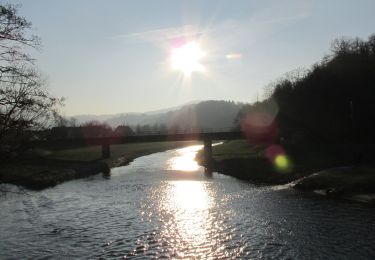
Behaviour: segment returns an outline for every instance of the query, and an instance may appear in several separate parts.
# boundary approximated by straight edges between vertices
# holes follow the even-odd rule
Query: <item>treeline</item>
[[[59,123],[58,126],[43,131],[35,132],[35,139],[42,139],[46,140],[57,139],[89,138],[102,137],[121,137],[139,135],[162,134],[168,134],[189,133],[202,131],[202,128],[195,128],[191,126],[181,126],[176,124],[169,126],[165,124],[142,124],[144,125],[139,124],[135,126],[130,126],[123,124],[116,127],[111,127],[109,124],[98,121],[90,121],[80,125],[77,125],[73,119],[67,120],[64,119],[64,124]]]
[[[57,126],[43,132],[45,135],[38,138],[43,139],[51,140],[56,139],[65,139],[84,138],[107,137],[121,137],[135,135],[133,129],[128,126],[124,125],[120,125],[114,128],[113,128],[107,124],[96,121],[91,121],[78,126],[70,122],[65,124]]]
[[[372,35],[365,41],[358,38],[352,39],[345,38],[336,40],[332,43],[331,53],[306,71],[296,71],[273,84],[266,100],[245,106],[238,114],[237,121],[245,131],[252,128],[252,134],[257,135],[262,141],[275,142],[281,141],[298,143],[305,142],[321,142],[366,144],[375,142],[375,35]]]

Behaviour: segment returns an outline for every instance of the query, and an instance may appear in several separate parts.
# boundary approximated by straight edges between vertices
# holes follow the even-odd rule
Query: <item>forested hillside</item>
[[[290,76],[278,81],[274,86],[268,98],[262,102],[245,106],[239,113],[238,120],[249,127],[258,123],[251,121],[255,114],[263,113],[272,119],[264,126],[264,130],[270,127],[277,128],[275,138],[281,138],[286,141],[294,142],[307,141],[315,141],[339,143],[374,143],[375,137],[375,35],[371,35],[367,41],[359,39],[340,39],[333,42],[330,54],[303,73],[295,73]]]

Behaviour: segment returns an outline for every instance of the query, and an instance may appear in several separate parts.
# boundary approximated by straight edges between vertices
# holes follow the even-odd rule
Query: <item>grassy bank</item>
[[[17,185],[34,190],[40,190],[48,187],[52,187],[62,182],[85,177],[102,172],[104,173],[108,173],[109,169],[106,163],[102,162],[88,162],[65,160],[60,160],[50,159],[43,157],[34,157],[30,158],[23,158],[16,161],[12,161],[1,165],[0,174],[0,183],[7,183]]]
[[[267,159],[265,155],[265,148],[262,146],[251,146],[244,140],[235,140],[231,141],[228,141],[220,145],[213,147],[213,158],[212,169],[221,173],[233,176],[240,179],[247,180],[257,183],[277,184],[286,183],[296,178],[296,173],[293,171],[278,171],[274,164]],[[197,155],[198,162],[202,165],[204,165],[203,158],[203,151],[200,151]]]
[[[375,166],[366,159],[359,164],[353,160],[357,152],[358,148],[350,146],[338,145],[308,144],[296,146],[285,146],[284,151],[288,159],[289,167],[285,170],[279,168],[274,161],[269,160],[266,155],[266,147],[248,145],[245,140],[238,140],[234,141],[228,141],[221,145],[213,147],[213,170],[242,179],[258,183],[273,184],[283,184],[295,181],[295,189],[311,191],[321,191],[325,194],[334,197],[348,197],[357,194],[366,194],[375,193]],[[201,164],[205,164],[202,160],[202,150],[196,155]],[[370,157],[368,153],[366,157]]]
[[[359,166],[354,166],[352,167],[345,167],[329,169],[317,172],[300,180],[296,183],[294,187],[298,189],[310,191],[319,191],[326,195],[335,197],[336,196],[359,194],[369,194],[375,192],[375,171],[373,167]]]
[[[73,160],[86,162],[99,161],[105,162],[110,168],[128,164],[130,162],[136,158],[145,155],[181,147],[196,144],[196,142],[190,141],[181,141],[177,142],[160,142],[138,143],[132,143],[115,145],[111,145],[111,154],[110,158],[104,159],[101,158],[101,147],[99,146],[82,147],[78,148],[52,151],[46,156],[49,158],[61,160]]]
[[[251,146],[244,140],[234,140],[225,142],[221,145],[215,146],[213,148],[213,159],[212,166],[213,170],[225,174],[244,180],[249,180],[256,183],[284,183],[292,179],[290,172],[280,172],[276,171],[274,165],[266,159],[264,149],[262,146]],[[204,166],[203,157],[203,152],[202,150],[197,153],[197,159],[200,164]]]
[[[0,165],[0,183],[8,183],[22,186],[29,189],[38,190],[54,186],[65,181],[85,177],[102,172],[103,173],[108,173],[110,168],[127,164],[136,158],[145,155],[194,144],[197,142],[156,142],[152,143],[138,143],[115,145],[111,145],[111,157],[106,159],[101,158],[101,146],[73,148],[75,149],[53,150],[42,150],[38,149],[24,157],[12,161],[4,162]]]

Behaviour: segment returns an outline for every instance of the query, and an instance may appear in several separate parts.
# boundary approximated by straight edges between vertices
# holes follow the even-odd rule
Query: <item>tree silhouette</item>
[[[18,15],[17,7],[10,5],[0,5],[0,147],[2,152],[8,152],[12,150],[22,149],[23,144],[29,140],[31,131],[40,129],[48,123],[57,112],[57,107],[61,104],[62,100],[52,96],[47,90],[44,82],[40,74],[35,70],[32,57],[26,51],[27,48],[40,48],[40,42],[38,37],[30,34],[31,23],[24,18]]]
[[[268,89],[268,98],[261,103],[266,108],[270,100],[274,100],[278,106],[276,121],[280,130],[280,136],[292,142],[297,135],[306,141],[321,141],[335,143],[346,143],[367,144],[375,141],[375,104],[374,100],[375,94],[375,35],[371,35],[366,42],[360,39],[341,38],[333,41],[330,54],[317,63],[308,70],[301,73],[292,73],[272,84],[272,90]],[[244,118],[246,114],[259,108],[260,104],[253,104],[242,109],[238,115],[238,123]]]

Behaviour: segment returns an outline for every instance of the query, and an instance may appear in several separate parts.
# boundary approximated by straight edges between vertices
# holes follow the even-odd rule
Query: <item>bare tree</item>
[[[15,77],[20,78],[29,78],[29,74],[30,72],[24,69],[25,63],[33,64],[34,60],[29,54],[25,52],[25,47],[29,47],[39,49],[40,47],[40,38],[29,33],[32,24],[23,17],[19,16],[17,6],[9,5],[0,5],[0,82],[12,82]]]
[[[51,95],[48,91],[44,81],[41,76],[36,70],[34,64],[34,60],[27,52],[28,49],[40,49],[40,41],[38,37],[30,33],[31,27],[31,23],[24,18],[18,15],[18,6],[0,4],[0,148],[5,145],[16,147],[21,139],[20,136],[24,137],[33,130],[37,130],[45,126],[47,122],[51,122],[52,117],[57,114],[57,108],[61,104],[62,100]]]

